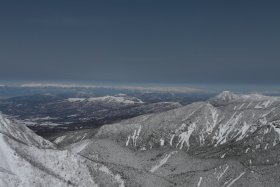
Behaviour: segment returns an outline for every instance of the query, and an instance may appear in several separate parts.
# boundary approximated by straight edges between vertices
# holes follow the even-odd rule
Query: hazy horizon
[[[222,84],[218,83],[198,84],[186,84],[156,83],[135,83],[127,82],[129,83],[113,82],[105,82],[83,81],[0,81],[0,86],[13,86],[32,87],[49,86],[58,87],[62,86],[67,87],[106,87],[110,88],[139,89],[155,89],[170,90],[174,89],[174,91],[197,92],[207,92],[212,93],[210,92],[216,93],[224,91],[230,91],[240,93],[259,93],[276,95],[280,95],[280,87],[276,84]]]

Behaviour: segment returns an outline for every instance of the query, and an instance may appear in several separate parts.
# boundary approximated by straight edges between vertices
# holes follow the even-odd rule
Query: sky
[[[174,84],[229,84],[277,85],[280,80],[280,1],[238,0],[190,0],[186,1],[146,0],[102,0],[98,1],[58,0],[24,0],[1,0],[0,5],[0,80],[31,81],[85,81],[90,82]]]

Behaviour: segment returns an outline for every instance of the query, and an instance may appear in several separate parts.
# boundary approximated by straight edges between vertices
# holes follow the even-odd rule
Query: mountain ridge
[[[123,187],[124,185],[122,180],[119,174],[115,174],[112,172],[105,166],[97,162],[93,162],[67,150],[58,150],[55,145],[40,137],[23,125],[17,124],[1,115],[0,116],[0,157],[1,161],[0,166],[0,186],[14,187],[19,186],[19,187],[34,186],[57,186],[61,187],[68,186],[98,186],[106,183],[106,185],[117,186]],[[104,178],[107,181],[104,183]]]

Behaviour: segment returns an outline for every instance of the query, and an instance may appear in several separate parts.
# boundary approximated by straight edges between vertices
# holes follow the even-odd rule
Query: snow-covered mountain
[[[103,186],[186,186],[209,187],[237,187],[242,186],[275,187],[279,186],[280,160],[280,100],[276,97],[265,96],[258,94],[237,94],[229,92],[224,92],[205,102],[197,102],[171,110],[143,115],[101,127],[97,129],[68,132],[58,137],[51,143],[37,136],[27,128],[8,120],[4,117],[0,118],[1,135],[0,150],[6,150],[0,153],[1,160],[5,160],[0,166],[0,181],[11,186],[59,186],[92,186],[96,185]],[[78,103],[85,101],[74,101]]]
[[[265,146],[263,141],[255,141],[250,145],[252,150],[257,149],[252,146],[263,148],[271,148],[280,142],[280,127],[279,123],[280,117],[279,113],[280,109],[280,102],[277,98],[258,95],[240,95],[224,92],[208,102],[198,102],[180,108],[157,114],[147,115],[130,119],[117,124],[102,127],[96,136],[102,137],[107,136],[114,137],[128,146],[143,148],[157,147],[161,145],[176,147],[180,149],[192,150],[200,147],[211,146],[217,147],[231,143],[240,143],[249,139],[262,139],[269,137],[270,141],[265,141]],[[228,102],[220,106],[212,105],[212,102],[216,104],[218,98]]]
[[[18,187],[57,186],[97,186],[101,185],[124,186],[124,184],[119,174],[115,174],[112,172],[105,166],[100,163],[89,160],[66,150],[58,150],[55,145],[38,136],[26,127],[13,122],[0,115],[0,187]]]
[[[236,94],[232,92],[228,91],[224,91],[222,92],[216,96],[208,100],[213,104],[218,104],[216,105],[223,104],[227,104],[231,102],[242,102],[259,101],[266,101],[268,102],[273,101],[280,101],[280,98],[278,97],[273,97],[267,96],[260,94],[256,93],[250,94]]]
[[[30,129],[23,125],[18,125],[14,123],[10,120],[6,118],[1,114],[0,115],[0,132],[2,137],[7,137],[23,144],[33,146],[45,148],[55,148],[55,145],[54,145],[50,142],[38,136],[32,131]]]
[[[135,97],[128,96],[124,94],[117,94],[119,95],[111,96],[94,97],[86,98],[68,98],[67,100],[70,102],[91,102],[100,103],[105,104],[103,103],[114,104],[121,104],[132,105],[137,104],[141,104],[145,103],[141,100]]]
[[[86,148],[80,150],[81,154],[88,155],[90,151],[102,151],[92,141],[100,142],[107,145],[103,140],[116,142],[119,151],[126,152],[131,152],[132,156],[140,163],[142,169],[149,168],[150,173],[156,173],[156,175],[162,177],[167,180],[176,181],[177,186],[183,186],[187,183],[192,186],[277,186],[280,182],[279,178],[275,178],[274,173],[280,172],[278,165],[280,161],[280,100],[276,97],[270,97],[257,94],[236,94],[228,92],[224,92],[206,102],[198,102],[182,107],[161,113],[145,115],[125,120],[115,124],[103,126],[91,136],[92,140],[87,144]],[[187,161],[190,165],[185,168],[181,168]],[[195,170],[193,163],[199,163]],[[129,173],[125,173],[127,178],[131,177]],[[108,161],[107,158],[102,158],[102,154],[100,154],[102,159]],[[132,162],[129,167],[135,167]],[[156,162],[153,167],[152,159]],[[129,164],[124,161],[120,161],[124,164]]]

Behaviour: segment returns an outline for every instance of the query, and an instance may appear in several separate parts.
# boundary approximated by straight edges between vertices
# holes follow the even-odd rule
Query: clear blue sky
[[[5,80],[88,81],[101,81],[124,83],[197,84],[219,83],[228,84],[246,83],[251,84],[277,84],[280,80],[280,1],[236,0],[179,1],[151,0],[111,0],[90,1],[66,0],[36,0],[32,1],[26,0],[2,0],[0,6],[0,79]]]

